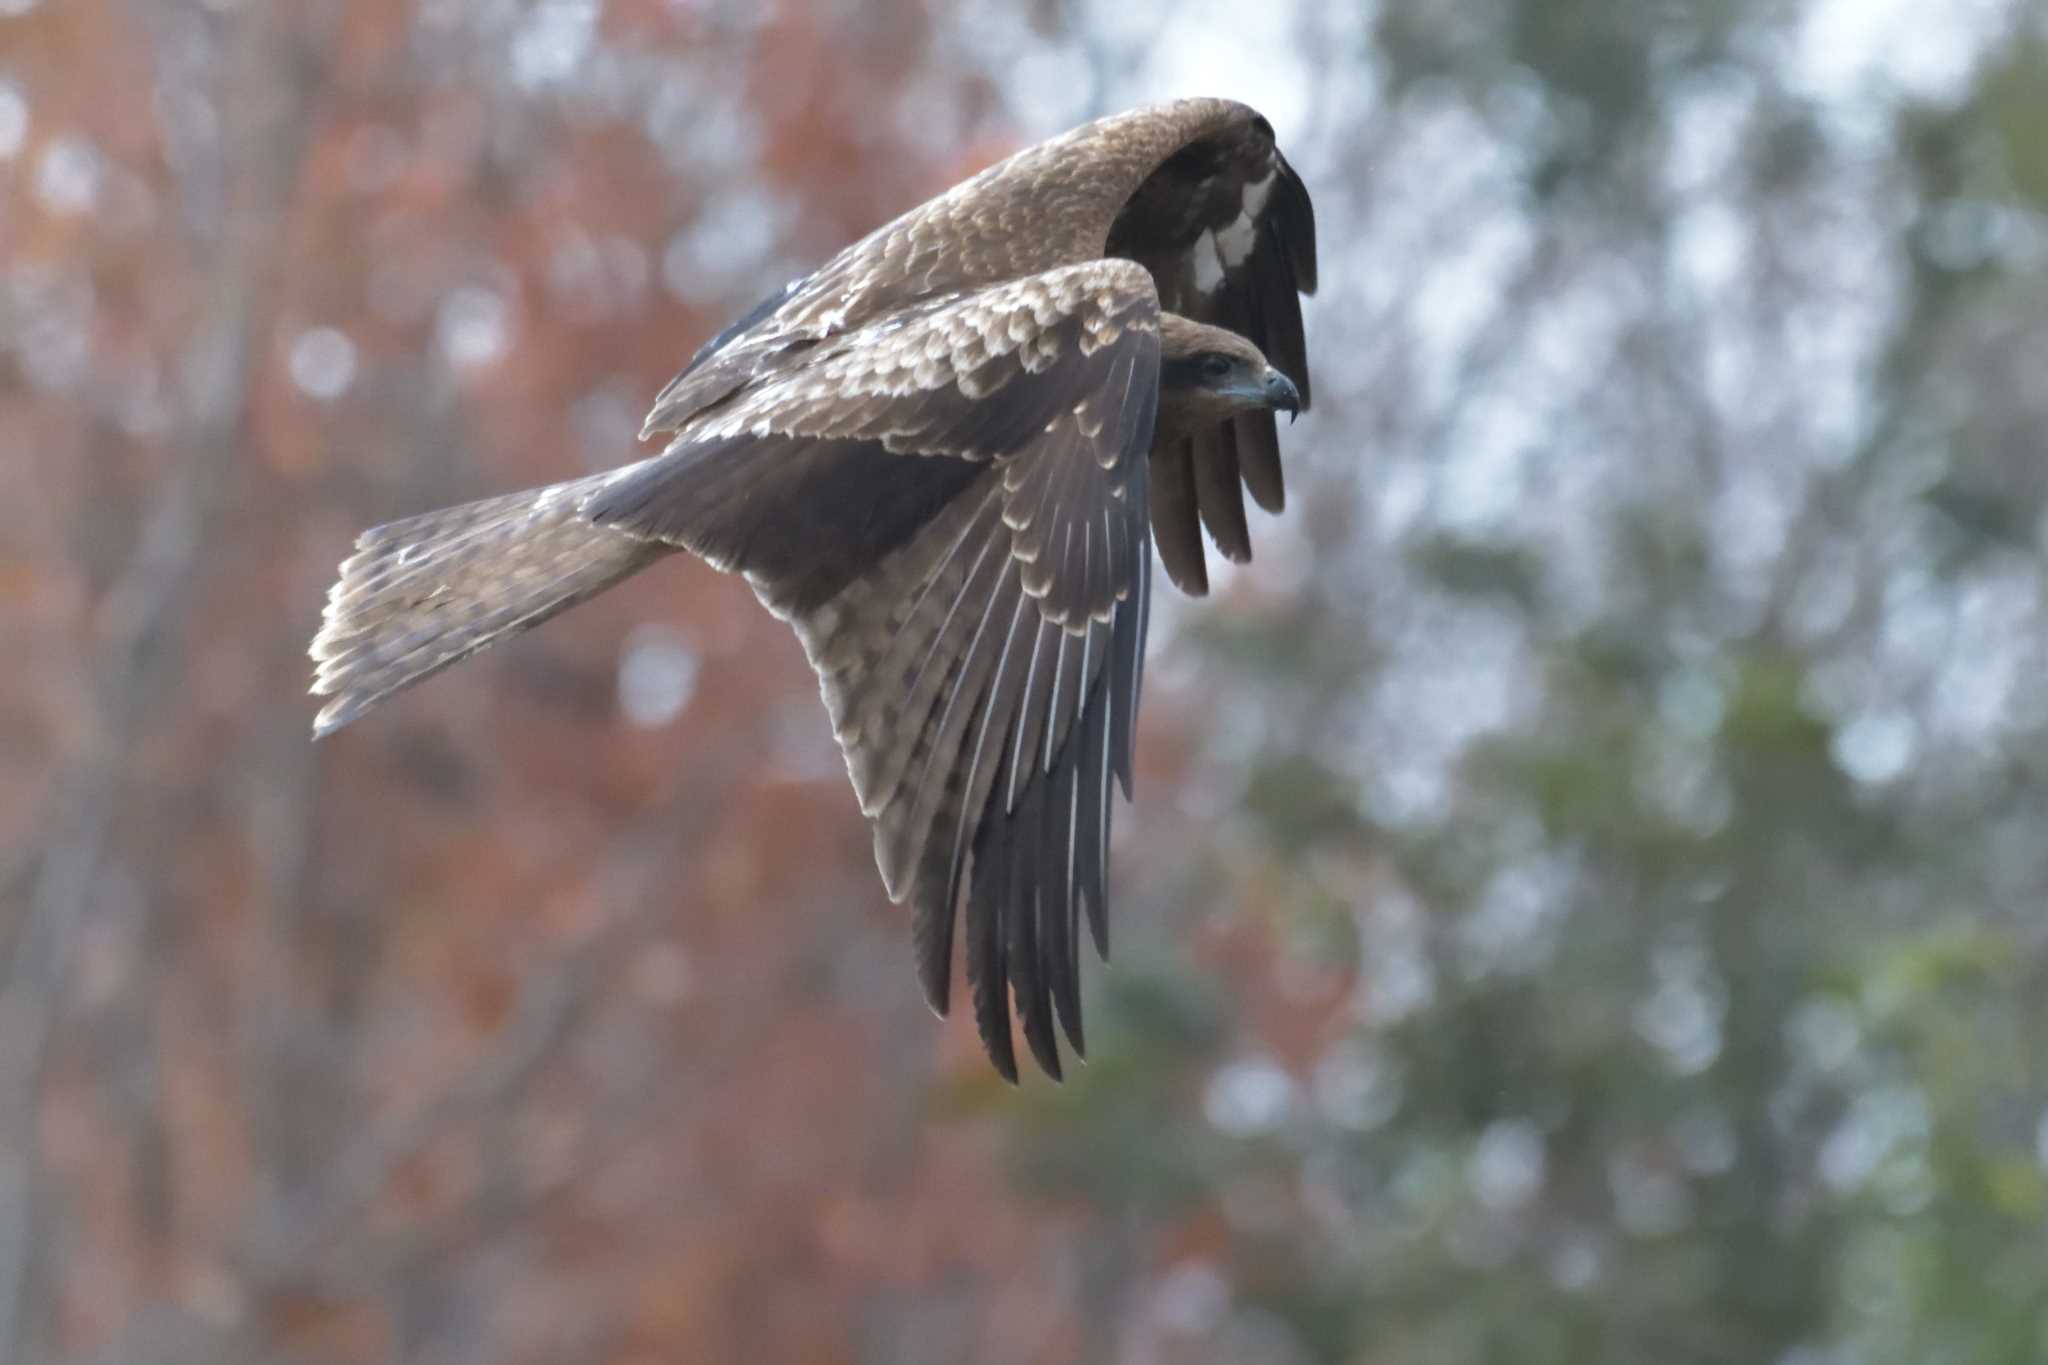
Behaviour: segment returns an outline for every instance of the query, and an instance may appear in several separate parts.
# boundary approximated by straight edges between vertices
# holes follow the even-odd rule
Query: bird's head
[[[1264,410],[1298,413],[1302,406],[1301,395],[1292,379],[1270,365],[1257,346],[1233,331],[1195,322],[1171,313],[1161,316],[1161,422],[1187,427],[1219,423],[1241,413]]]

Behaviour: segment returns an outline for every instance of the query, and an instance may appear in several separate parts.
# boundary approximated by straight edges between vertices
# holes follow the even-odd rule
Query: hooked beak
[[[1300,394],[1295,385],[1286,375],[1276,369],[1269,369],[1264,382],[1263,396],[1267,406],[1275,411],[1284,410],[1289,414],[1291,420],[1298,416],[1301,406]]]

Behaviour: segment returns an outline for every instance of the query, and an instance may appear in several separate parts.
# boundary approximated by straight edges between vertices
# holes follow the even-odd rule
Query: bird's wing
[[[793,623],[814,666],[892,897],[913,905],[919,974],[933,1008],[946,1010],[955,919],[964,908],[967,965],[979,1030],[997,1068],[1014,1078],[1009,987],[1033,1053],[1056,1076],[1055,1009],[1077,1051],[1084,1045],[1077,984],[1082,921],[1106,950],[1105,864],[1113,773],[1128,793],[1149,583],[1146,463],[1158,403],[1158,301],[1149,273],[1129,261],[1097,260],[923,303],[819,343],[798,362],[749,385],[681,430],[663,456],[626,471],[585,507],[593,521],[684,547],[749,578],[765,603]]]
[[[806,349],[933,298],[1117,255],[1153,262],[1110,244],[1120,225],[1150,201],[1160,176],[1218,149],[1249,143],[1271,150],[1272,130],[1253,110],[1229,100],[1194,98],[1153,105],[1102,118],[1020,151],[895,218],[771,295],[700,351],[659,396],[645,424],[646,434],[679,430],[770,374],[807,363]],[[1169,252],[1189,245],[1158,238],[1157,211],[1142,211],[1138,247]],[[1166,180],[1169,207],[1184,191],[1176,172]],[[1309,229],[1305,260],[1312,285],[1314,243]],[[1170,276],[1154,268],[1163,292]],[[1181,311],[1161,292],[1168,311]]]
[[[1154,275],[1163,310],[1240,333],[1260,348],[1270,363],[1293,379],[1307,408],[1311,392],[1299,295],[1314,293],[1317,273],[1313,208],[1304,185],[1275,145],[1269,125],[1255,116],[1248,122],[1192,141],[1166,160],[1139,186],[1109,232],[1108,253],[1142,262]],[[1280,510],[1284,488],[1274,413],[1262,411],[1239,415],[1224,425],[1196,433],[1163,432],[1151,458],[1153,530],[1170,577],[1186,591],[1200,596],[1208,587],[1200,526],[1206,524],[1219,549],[1232,560],[1246,562],[1252,554],[1239,481],[1268,512]]]

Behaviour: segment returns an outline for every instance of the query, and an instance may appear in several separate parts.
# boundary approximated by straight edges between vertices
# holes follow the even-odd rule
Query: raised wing
[[[1271,131],[1253,110],[1234,101],[1193,97],[1104,117],[1018,152],[883,225],[762,302],[698,354],[664,390],[646,421],[647,433],[678,430],[746,387],[777,371],[805,364],[807,348],[931,300],[1114,255],[1146,260],[1109,244],[1147,180],[1191,146],[1234,142],[1249,136],[1271,145]]]
[[[1150,275],[1131,262],[1098,260],[930,301],[826,339],[687,422],[662,456],[625,472],[585,506],[591,521],[687,548],[748,577],[763,601],[793,624],[814,665],[892,898],[912,904],[920,979],[935,1010],[947,1009],[955,919],[964,911],[967,967],[978,1026],[997,1069],[1014,1078],[1009,989],[1034,1055],[1057,1076],[1056,1011],[1077,1051],[1084,1046],[1078,987],[1080,922],[1106,951],[1105,864],[1113,773],[1128,793],[1149,583],[1145,460],[1158,404],[1158,304]]]
[[[1270,124],[1249,107],[1227,100],[1189,98],[1100,119],[1020,152],[884,225],[764,301],[699,356],[664,391],[647,421],[647,433],[682,429],[778,371],[807,366],[809,348],[930,299],[1105,256],[1139,261],[1153,276],[1162,309],[1244,334],[1296,383],[1307,406],[1310,389],[1298,294],[1315,292],[1316,262],[1313,211],[1305,187],[1277,149]],[[1152,526],[1169,574],[1186,592],[1208,591],[1202,525],[1228,557],[1243,562],[1251,555],[1241,484],[1268,511],[1281,508],[1284,488],[1274,417],[1260,412],[1200,433],[1164,432],[1152,456]]]
[[[1163,310],[1235,331],[1261,348],[1270,363],[1294,380],[1306,409],[1311,393],[1299,296],[1315,292],[1317,278],[1313,208],[1305,187],[1276,146],[1266,120],[1252,116],[1193,139],[1164,161],[1137,189],[1109,232],[1108,253],[1142,262],[1155,278]],[[1194,433],[1162,432],[1151,459],[1153,527],[1168,574],[1185,592],[1204,594],[1208,584],[1200,527],[1205,524],[1220,550],[1238,563],[1252,556],[1239,480],[1263,509],[1278,511],[1285,499],[1274,414],[1260,412],[1237,416],[1230,423]]]

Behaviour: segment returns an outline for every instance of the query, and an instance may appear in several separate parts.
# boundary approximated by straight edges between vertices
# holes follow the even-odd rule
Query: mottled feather
[[[1270,510],[1284,497],[1273,416],[1162,385],[1163,357],[1180,367],[1218,348],[1281,371],[1309,393],[1298,296],[1316,284],[1313,212],[1263,118],[1231,101],[1195,98],[1101,119],[1014,155],[883,226],[773,294],[703,346],[654,401],[642,434],[670,437],[662,454],[610,473],[390,523],[366,533],[342,569],[313,647],[325,734],[388,695],[681,549],[747,578],[764,604],[793,624],[813,665],[891,897],[911,904],[918,976],[935,1009],[947,1008],[957,924],[980,1033],[998,1070],[1015,1078],[1012,1002],[1030,1054],[1057,1077],[1059,1030],[1081,1052],[1080,943],[1108,948],[1107,862],[1112,782],[1130,794],[1155,534],[1168,575],[1192,593],[1207,589],[1202,525],[1233,559],[1251,554],[1241,488]]]
[[[333,697],[315,719],[316,736],[338,729],[384,696],[426,678],[511,634],[531,627],[642,569],[668,552],[668,547],[594,526],[581,516],[581,504],[611,476],[599,476],[412,517],[367,530],[356,540],[357,552],[342,564],[310,652],[317,666],[312,692]]]

